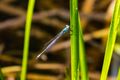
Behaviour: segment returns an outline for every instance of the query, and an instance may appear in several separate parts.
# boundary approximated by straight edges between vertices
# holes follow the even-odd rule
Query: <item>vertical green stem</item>
[[[120,69],[119,67],[118,76],[117,74],[117,79],[115,80],[120,80]]]
[[[28,7],[27,16],[26,20],[25,31],[24,44],[23,56],[22,65],[21,79],[22,80],[26,80],[27,66],[28,59],[29,47],[29,43],[30,33],[32,18],[33,12],[35,1],[36,0],[29,0]]]
[[[71,80],[79,80],[79,33],[78,18],[78,0],[70,0],[70,25],[71,33],[70,37],[71,35],[71,41],[70,39],[71,43]]]
[[[4,80],[4,77],[2,73],[1,68],[0,69],[0,80]]]
[[[79,23],[79,59],[81,72],[81,80],[88,80],[88,74],[87,70],[86,59],[85,50],[84,43],[82,30],[80,20],[80,15],[79,17],[79,21],[78,19]]]
[[[114,47],[115,42],[118,29],[119,19],[119,14],[120,0],[116,0],[115,8],[113,16],[110,27],[110,30],[107,43],[105,54],[103,65],[102,72],[100,80],[107,80],[107,76],[110,64],[111,60]]]

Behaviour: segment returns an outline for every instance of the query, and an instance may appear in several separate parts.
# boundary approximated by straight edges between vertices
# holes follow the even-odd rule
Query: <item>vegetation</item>
[[[119,67],[118,76],[117,74],[117,79],[115,80],[120,80],[120,69]]]
[[[86,57],[84,44],[83,35],[81,26],[80,22],[80,18],[78,21],[79,21],[78,26],[79,24],[79,59],[81,71],[80,74],[81,72],[81,80],[88,80],[88,73],[87,68]]]
[[[70,0],[70,26],[71,34],[70,32],[71,42],[71,79],[74,80],[78,80],[79,78],[79,64],[80,66],[79,61],[79,43],[78,45],[79,41],[79,32],[78,17],[78,0]]]
[[[28,59],[29,48],[29,44],[30,38],[29,40],[30,36],[30,32],[32,20],[33,11],[35,2],[35,0],[29,0],[28,9],[27,15],[25,28],[25,32],[24,45],[23,55],[22,68],[21,76],[21,80],[26,80],[27,67]]]
[[[0,80],[4,80],[4,77],[2,72],[0,68]]]
[[[27,1],[23,0],[17,1],[19,0],[0,0],[0,11],[1,11],[0,15],[5,15],[0,17],[0,65],[3,67],[0,70],[0,80],[9,79],[13,78],[14,79],[18,79],[20,75],[21,80],[48,80],[64,80],[65,78],[64,74],[66,74],[66,80],[98,80],[100,76],[100,80],[108,80],[108,72],[110,69],[110,65],[113,55],[117,53],[117,57],[120,57],[120,4],[120,0],[116,0],[113,14],[110,26],[110,29],[106,28],[106,24],[108,26],[110,22],[106,17],[107,16],[104,12],[107,8],[112,2],[108,2],[108,0],[93,1],[91,0],[81,0],[80,4],[83,4],[80,15],[79,14],[79,10],[78,6],[81,8],[81,5],[78,5],[79,4],[78,0],[70,0],[70,2],[66,0],[66,2],[59,0],[50,0],[47,2],[44,0],[29,0]],[[69,19],[70,21],[70,45],[69,42],[69,37],[63,36],[60,42],[59,42],[46,51],[46,53],[64,53],[62,54],[45,54],[36,60],[35,59],[38,54],[43,46],[44,43],[48,41],[67,24],[69,23]],[[23,45],[20,45],[24,38],[24,43],[23,56],[21,53]],[[101,71],[101,67],[103,55],[104,58],[102,70],[101,74],[96,72]],[[116,80],[120,80],[120,67],[116,79]],[[89,11],[90,6],[94,3],[95,9],[91,8]],[[70,8],[63,6],[70,3]],[[71,47],[71,54],[69,54],[69,47]],[[97,78],[93,76],[91,78],[91,74],[93,75],[97,75]],[[102,5],[95,5],[95,3],[99,4],[100,1]],[[104,43],[108,42],[105,48]],[[105,40],[108,33],[107,42]],[[69,70],[69,65],[71,65],[71,70]],[[89,8],[83,8],[87,5]],[[69,18],[69,9],[70,11],[70,19]],[[94,13],[98,12],[99,16]],[[93,11],[93,13],[90,13],[91,9]],[[65,29],[65,33],[69,29]],[[104,54],[104,47],[105,49],[105,57]],[[28,56],[31,56],[29,61]],[[24,21],[25,23],[25,30],[24,27]],[[22,68],[21,65],[21,59],[22,61]],[[66,10],[60,10],[64,8]],[[2,13],[3,10],[6,13]],[[101,11],[104,14],[100,14]],[[62,37],[61,33],[59,37]],[[15,51],[19,49],[21,51]],[[71,59],[69,59],[70,55],[71,55]],[[27,11],[27,15],[26,13],[25,9]],[[31,27],[31,25],[34,26],[35,27]],[[118,40],[116,40],[118,35]],[[31,42],[29,41],[31,37]],[[17,42],[19,44],[16,46]],[[28,7],[25,5],[28,4]],[[48,44],[53,40],[52,39]],[[106,23],[104,22],[106,19]],[[21,46],[20,48],[17,46]],[[18,3],[23,2],[20,4]],[[26,70],[31,69],[28,71]],[[12,6],[13,7],[7,7]],[[112,77],[112,75],[109,76]],[[10,35],[10,40],[9,38]],[[66,50],[66,55],[65,53]],[[89,78],[88,76],[89,73]]]
[[[105,54],[103,66],[101,75],[101,79],[99,80],[106,80],[107,78],[108,71],[109,69],[112,56],[112,55],[114,48],[115,43],[117,34],[119,27],[119,23],[120,15],[119,17],[120,11],[120,0],[116,0],[115,8],[114,11],[113,16],[110,27],[110,30],[107,43]]]

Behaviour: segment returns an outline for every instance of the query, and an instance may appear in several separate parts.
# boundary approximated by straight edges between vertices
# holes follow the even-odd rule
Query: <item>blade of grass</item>
[[[68,68],[66,68],[65,76],[66,76],[65,80],[71,80],[70,77],[70,69]]]
[[[114,47],[115,42],[118,29],[118,25],[119,19],[118,20],[119,16],[119,13],[120,15],[119,10],[120,4],[120,0],[117,0],[116,2],[114,11],[113,16],[110,27],[110,30],[107,43],[105,54],[103,65],[102,69],[102,73],[100,79],[101,80],[108,80],[106,79],[107,77],[107,76],[110,64],[111,60]]]
[[[22,80],[26,80],[27,66],[28,59],[29,45],[29,41],[30,33],[32,18],[33,12],[35,1],[36,0],[29,0],[28,7],[27,16],[26,20],[25,31],[24,44],[23,56],[22,65],[21,79]]]
[[[118,76],[117,74],[117,79],[115,80],[120,80],[120,69],[119,67]]]
[[[70,34],[71,49],[71,80],[79,80],[79,33],[78,18],[78,0],[70,0],[70,27],[71,33],[70,31],[71,36]]]
[[[0,80],[4,80],[4,78],[3,74],[1,70],[1,67],[0,70]]]
[[[82,30],[80,20],[80,15],[78,19],[79,23],[78,21],[79,25],[79,63],[80,61],[79,65],[80,63],[81,73],[81,80],[88,80],[88,74],[87,70],[86,59],[85,50],[84,43]]]

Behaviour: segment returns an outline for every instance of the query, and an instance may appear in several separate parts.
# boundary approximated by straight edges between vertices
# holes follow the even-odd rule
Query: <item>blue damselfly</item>
[[[37,55],[36,59],[38,59],[41,55],[49,50],[49,48],[50,48],[55,44],[57,40],[67,32],[68,32],[70,27],[68,26],[70,25],[65,25],[65,28],[60,32],[52,39],[46,44],[41,53]]]

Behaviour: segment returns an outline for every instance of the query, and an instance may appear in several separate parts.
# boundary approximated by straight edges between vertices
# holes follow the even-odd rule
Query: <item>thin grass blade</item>
[[[119,14],[120,10],[119,12],[120,8],[120,0],[116,0],[116,2],[113,15],[110,27],[110,30],[107,42],[105,54],[104,60],[103,64],[101,77],[100,80],[107,80],[108,71],[109,69],[111,60],[114,47],[117,33],[118,29],[119,20],[119,16],[120,12]]]
[[[79,33],[78,18],[78,0],[70,0],[70,31],[71,29],[70,36],[71,50],[71,80],[79,80]]]
[[[1,70],[1,67],[0,70],[0,80],[4,80],[4,78],[3,74]]]
[[[29,0],[27,14],[26,23],[25,28],[25,32],[24,45],[23,55],[22,66],[21,79],[22,80],[28,80],[26,78],[27,68],[28,58],[29,48],[29,44],[30,32],[32,20],[33,11],[35,2],[35,0]]]
[[[120,80],[120,69],[119,67],[118,76],[117,74],[117,79],[115,80]]]
[[[79,25],[79,63],[80,61],[79,65],[80,63],[81,76],[81,80],[88,80],[89,79],[88,76],[87,66],[86,59],[85,49],[84,44],[83,35],[80,21],[80,15],[78,18],[79,23],[78,21]]]

